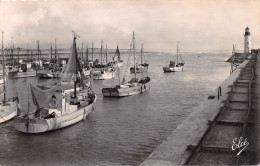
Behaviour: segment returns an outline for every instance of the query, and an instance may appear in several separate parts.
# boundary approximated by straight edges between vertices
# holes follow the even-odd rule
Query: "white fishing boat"
[[[1,97],[3,94],[3,100],[0,104],[0,123],[6,122],[7,121],[17,116],[18,112],[18,105],[19,101],[18,97],[14,97],[8,100],[6,98],[6,75],[5,70],[1,70],[3,71],[2,79],[2,83],[0,85],[3,90],[0,95]],[[5,59],[3,41],[3,37],[2,39],[2,47],[3,65],[3,69],[5,69]],[[2,33],[2,38],[3,36],[3,31]]]
[[[84,74],[77,55],[76,46],[76,38],[74,35],[73,42],[72,53],[66,66],[60,82],[57,84],[51,87],[43,89],[30,85],[31,92],[33,101],[37,108],[35,112],[25,114],[15,118],[14,123],[15,128],[20,131],[26,133],[40,133],[58,129],[66,127],[85,119],[94,109],[94,105],[96,101],[96,96],[93,92],[90,85],[88,83],[90,82],[90,78],[85,76]]]
[[[95,65],[95,67],[93,67],[92,71],[93,79],[96,80],[101,80],[112,79],[115,75],[115,71],[113,67],[113,66],[108,63],[107,62],[107,47],[106,50],[106,63],[107,64],[103,65],[102,60],[102,54],[103,44],[103,40],[101,43],[101,64]],[[98,64],[98,61],[97,62]]]
[[[104,97],[122,97],[129,96],[142,93],[149,90],[150,88],[150,77],[146,76],[140,79],[137,78],[136,73],[135,71],[135,77],[125,84],[124,77],[121,85],[120,79],[119,80],[119,85],[117,85],[114,87],[108,88],[104,88],[102,89],[102,93]],[[135,54],[135,35],[133,31],[133,37],[130,52],[130,56],[132,51],[131,51],[133,48],[134,63],[134,67],[136,70],[135,61],[136,61]],[[119,77],[120,78],[119,75],[119,71],[118,73],[118,79]],[[119,70],[119,68],[117,69]]]
[[[176,58],[177,62],[176,60],[177,63],[174,62],[176,61],[171,61],[169,62],[169,66],[163,67],[163,71],[166,72],[172,72],[183,71],[183,68],[185,63],[182,59],[180,54],[179,53],[179,42],[177,42],[177,60]],[[181,59],[181,62],[179,62],[179,55]]]
[[[23,78],[32,77],[36,77],[36,72],[35,70],[31,68],[31,64],[23,63],[17,68],[18,67],[9,67],[8,73],[8,77],[11,78]]]
[[[131,73],[141,73],[149,71],[148,70],[148,68],[149,64],[147,63],[143,63],[143,56],[144,58],[143,51],[143,46],[142,44],[140,57],[141,59],[141,63],[140,64],[136,63],[135,65],[137,65],[135,67],[131,67],[130,70]]]
[[[113,68],[109,67],[107,68],[105,68],[98,70],[92,72],[93,78],[95,80],[104,80],[113,78],[115,76],[115,72]]]

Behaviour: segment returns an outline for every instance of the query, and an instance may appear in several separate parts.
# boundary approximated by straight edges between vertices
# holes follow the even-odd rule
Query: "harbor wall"
[[[144,162],[140,164],[141,166],[174,165],[183,165],[190,155],[192,151],[188,151],[187,148],[189,145],[196,146],[205,133],[208,127],[208,122],[213,121],[216,116],[220,110],[220,108],[224,105],[223,101],[227,100],[230,89],[229,85],[233,85],[233,83],[238,77],[242,68],[250,61],[246,60],[240,64],[234,72],[220,85],[222,93],[218,100],[218,87],[214,92],[209,95],[215,97],[211,99],[206,99],[199,107],[195,108],[193,112],[173,131],[173,133],[168,136],[166,140],[161,143],[148,157]]]

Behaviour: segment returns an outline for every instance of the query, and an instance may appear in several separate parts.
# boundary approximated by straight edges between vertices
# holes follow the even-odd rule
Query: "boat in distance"
[[[150,88],[150,80],[151,80],[149,76],[143,77],[139,79],[137,78],[136,73],[136,65],[135,60],[136,62],[135,53],[135,35],[133,31],[133,36],[129,57],[131,54],[131,49],[133,49],[134,63],[134,71],[135,77],[130,80],[129,82],[125,83],[124,78],[123,76],[123,80],[121,84],[120,80],[119,71],[120,70],[118,67],[118,72],[119,84],[114,87],[104,88],[102,89],[102,93],[104,97],[122,97],[129,96],[142,93],[149,90]],[[129,61],[129,58],[128,59]]]
[[[185,63],[182,59],[179,53],[179,42],[177,42],[177,59],[176,63],[175,61],[170,61],[168,66],[164,67],[163,66],[163,71],[166,72],[172,72],[183,71],[183,68]],[[179,55],[180,57],[182,61],[183,62],[178,62],[179,60]]]
[[[91,88],[90,82],[90,78],[85,76],[77,56],[76,43],[76,38],[74,35],[72,53],[66,66],[60,82],[50,87],[41,88],[30,85],[33,103],[37,108],[35,112],[29,112],[29,105],[28,108],[28,113],[19,116],[15,118],[14,123],[15,128],[19,131],[26,133],[41,133],[62,128],[72,125],[80,121],[85,119],[94,109],[94,105],[96,101],[97,97],[94,93]]]

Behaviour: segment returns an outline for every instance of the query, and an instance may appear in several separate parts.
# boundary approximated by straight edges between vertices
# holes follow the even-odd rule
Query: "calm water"
[[[211,54],[207,53],[195,54],[186,54],[182,55],[186,63],[183,72],[169,73],[163,73],[162,68],[166,63],[166,57],[173,57],[172,53],[163,52],[157,53],[146,53],[150,64],[149,73],[152,79],[150,91],[141,95],[132,96],[123,98],[102,98],[101,88],[105,86],[111,86],[118,82],[117,78],[112,80],[98,81],[94,81],[93,87],[98,97],[96,109],[87,119],[67,128],[42,134],[32,135],[27,135],[16,131],[11,121],[0,125],[0,165],[137,165],[147,158],[150,153],[191,113],[201,102],[205,100],[208,96],[229,74],[230,65],[224,61],[230,56],[226,54]],[[28,106],[28,84],[51,84],[58,80],[38,80],[35,78],[19,79],[9,80],[8,89],[10,93],[16,90],[11,87],[16,87],[19,96],[21,101],[23,112],[27,111]],[[125,71],[125,64],[120,70],[121,76]],[[126,63],[127,60],[127,54],[121,56]],[[129,75],[129,69],[126,73]],[[31,108],[35,107],[31,104]]]

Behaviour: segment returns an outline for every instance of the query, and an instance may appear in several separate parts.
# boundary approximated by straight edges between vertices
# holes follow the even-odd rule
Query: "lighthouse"
[[[250,53],[251,47],[251,38],[249,29],[248,26],[245,30],[244,37],[244,53]]]

